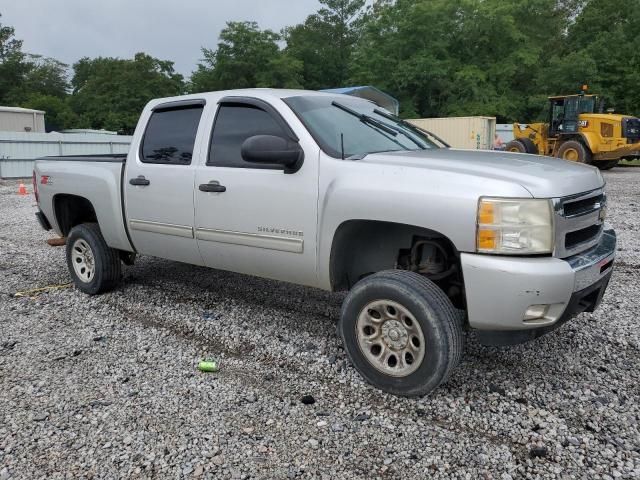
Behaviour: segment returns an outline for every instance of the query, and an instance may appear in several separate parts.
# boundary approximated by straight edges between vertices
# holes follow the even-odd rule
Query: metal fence
[[[87,135],[53,133],[45,134],[14,132],[0,132],[0,178],[26,178],[32,175],[34,159],[46,156],[72,155],[109,154],[127,153],[131,142],[132,136],[125,136],[102,134],[85,134]]]
[[[512,123],[508,124],[496,124],[496,132],[504,143],[506,143],[514,139],[513,128],[513,124]]]

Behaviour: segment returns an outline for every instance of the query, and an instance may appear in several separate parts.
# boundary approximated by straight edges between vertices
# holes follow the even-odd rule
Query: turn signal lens
[[[478,248],[485,250],[494,250],[497,245],[497,238],[496,233],[494,230],[483,228],[479,228],[478,233]]]
[[[494,204],[489,202],[480,202],[478,216],[478,223],[485,225],[490,225],[494,223]]]

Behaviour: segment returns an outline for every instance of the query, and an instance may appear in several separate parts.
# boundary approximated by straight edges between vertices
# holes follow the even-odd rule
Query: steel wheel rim
[[[94,256],[90,247],[86,241],[82,239],[78,239],[74,243],[71,250],[71,259],[75,274],[83,283],[90,283],[94,276],[95,266]]]
[[[420,325],[408,309],[396,302],[389,300],[377,300],[369,303],[361,310],[356,323],[356,334],[358,345],[362,354],[375,369],[384,374],[394,377],[405,377],[415,372],[421,365],[425,355],[425,342],[423,333]]]
[[[579,157],[579,155],[577,150],[573,148],[568,148],[564,153],[563,155],[563,159],[571,161],[578,161]]]

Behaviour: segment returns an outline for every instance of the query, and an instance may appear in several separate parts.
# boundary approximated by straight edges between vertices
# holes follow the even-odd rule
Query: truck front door
[[[204,105],[203,100],[171,102],[157,106],[148,114],[145,131],[137,133],[133,145],[140,145],[139,149],[132,150],[127,160],[124,180],[124,192],[126,219],[130,236],[138,253],[200,265],[202,261],[194,234],[194,202],[193,197],[195,170],[201,144],[206,143],[199,138],[207,134],[199,128]]]
[[[262,100],[235,97],[221,100],[215,118],[207,159],[196,171],[195,206],[195,220],[196,236],[205,265],[211,267],[310,285],[316,284],[316,237],[318,190],[318,166],[319,150],[308,134],[299,140],[306,156],[301,168],[294,173],[285,173],[282,166],[250,163],[244,161],[241,154],[241,145],[248,138],[255,135],[274,135],[298,139],[289,124],[275,108]],[[217,192],[206,187],[212,184],[220,185]]]

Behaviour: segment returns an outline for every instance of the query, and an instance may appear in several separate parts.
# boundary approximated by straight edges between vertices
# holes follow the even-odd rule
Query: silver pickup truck
[[[396,395],[428,394],[447,378],[461,358],[465,329],[475,329],[482,344],[507,345],[534,339],[582,312],[597,308],[612,273],[616,236],[605,224],[606,201],[603,178],[596,168],[553,158],[519,154],[450,149],[434,135],[416,128],[364,99],[306,91],[249,89],[152,100],[142,112],[128,156],[49,157],[37,160],[34,175],[40,224],[66,238],[67,267],[78,289],[92,295],[117,287],[123,263],[129,265],[138,253],[335,291],[347,290],[338,329],[352,363],[369,383]]]

